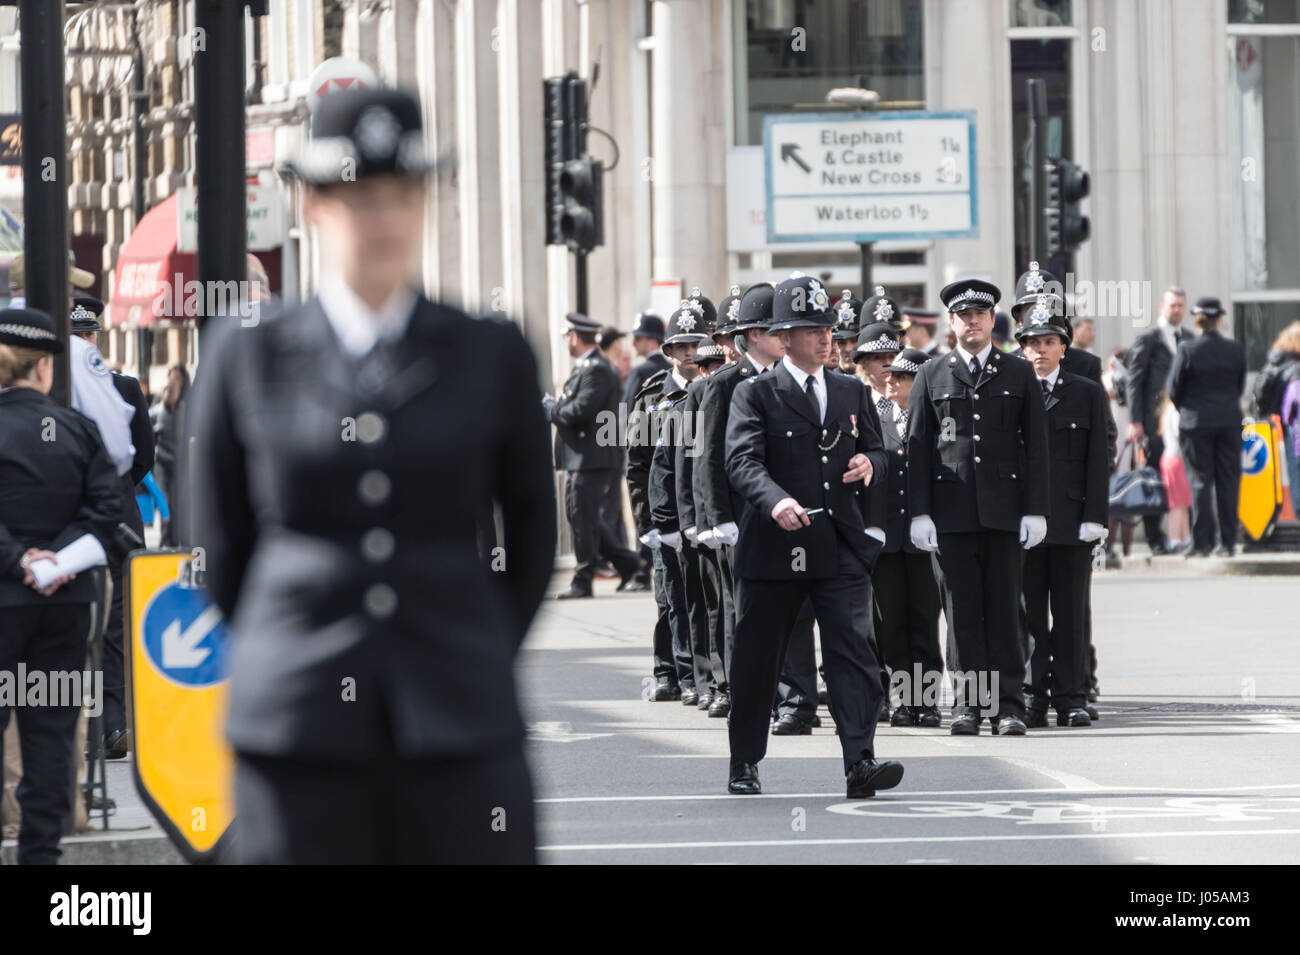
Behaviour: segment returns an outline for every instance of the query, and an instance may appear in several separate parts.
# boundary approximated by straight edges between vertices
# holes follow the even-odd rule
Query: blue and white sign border
[[[850,112],[791,114],[767,114],[763,120],[764,179],[767,239],[769,243],[800,242],[867,242],[897,239],[912,239],[925,240],[955,238],[972,238],[978,236],[978,194],[975,113],[971,111],[860,111]],[[772,168],[772,147],[770,133],[772,125],[806,122],[821,123],[836,123],[937,119],[964,119],[968,126],[968,181],[970,185],[971,227],[967,230],[932,232],[892,232],[824,234],[774,234],[773,221]],[[808,198],[826,198],[822,195],[810,194]],[[802,198],[798,196],[782,196],[782,198]]]

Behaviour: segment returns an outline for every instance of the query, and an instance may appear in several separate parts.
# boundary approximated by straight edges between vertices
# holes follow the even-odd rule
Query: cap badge
[[[396,147],[401,131],[401,124],[388,108],[380,105],[372,105],[364,110],[356,123],[354,134],[364,158],[372,160],[382,159],[392,155]]]
[[[875,318],[879,321],[884,322],[888,322],[892,319],[894,312],[893,308],[888,300],[882,298],[878,300],[875,310],[873,313]],[[877,295],[881,294],[884,290],[877,286]]]
[[[1026,288],[1031,292],[1037,293],[1043,289],[1044,285],[1044,281],[1039,270],[1039,265],[1037,261],[1031,261],[1029,264],[1029,273],[1026,279]]]
[[[1029,324],[1037,326],[1042,326],[1047,324],[1051,317],[1051,311],[1049,303],[1049,296],[1040,294],[1029,316]]]

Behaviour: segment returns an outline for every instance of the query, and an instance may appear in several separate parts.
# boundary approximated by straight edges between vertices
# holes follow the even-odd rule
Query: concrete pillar
[[[427,148],[435,156],[454,156],[457,136],[456,113],[456,47],[454,41],[453,10],[440,0],[419,0],[416,24],[416,85],[420,98],[426,133]],[[460,212],[458,177],[443,173],[430,182],[427,204],[423,266],[425,288],[432,297],[453,303],[461,300]]]

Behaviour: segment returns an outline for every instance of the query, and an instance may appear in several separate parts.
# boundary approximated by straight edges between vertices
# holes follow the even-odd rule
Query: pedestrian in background
[[[1217,297],[1199,298],[1192,314],[1200,336],[1179,346],[1169,378],[1169,397],[1181,414],[1179,433],[1192,495],[1192,547],[1187,556],[1208,555],[1215,547],[1215,503],[1219,533],[1218,555],[1232,557],[1235,551],[1241,469],[1241,415],[1240,398],[1244,390],[1246,367],[1243,345],[1223,337],[1218,328],[1223,310]]]
[[[179,459],[182,452],[183,404],[190,388],[190,376],[184,365],[177,364],[168,369],[166,382],[161,399],[153,407],[155,444],[155,456],[154,473],[160,487],[170,503],[172,518],[163,522],[161,544],[165,547],[176,547],[179,540],[176,531],[177,517],[182,505],[179,475]]]
[[[1167,395],[1162,404],[1160,419],[1161,438],[1164,445],[1160,470],[1166,492],[1168,511],[1168,535],[1171,552],[1181,553],[1192,547],[1189,512],[1192,503],[1192,495],[1186,475],[1179,433],[1181,415]]]
[[[621,463],[617,469],[618,475],[615,481],[610,484],[603,506],[604,519],[614,537],[620,546],[629,546],[623,508],[626,464],[626,448],[620,443]],[[618,375],[620,390],[626,381],[631,369],[631,354],[626,344],[624,333],[613,326],[606,326],[597,334],[597,345],[602,355]],[[601,563],[601,576],[616,576],[616,570],[606,561]]]
[[[1109,399],[1111,415],[1118,434],[1127,436],[1129,432],[1130,417],[1127,401],[1128,378],[1125,364],[1126,350],[1117,346],[1110,352],[1102,376],[1102,383]],[[1115,542],[1119,538],[1125,558],[1130,555],[1133,536],[1133,522],[1113,516],[1109,521],[1109,532],[1106,542],[1107,559],[1113,559]],[[1135,445],[1127,441],[1117,448],[1112,467],[1112,474],[1122,473],[1132,469]]]
[[[1257,418],[1268,420],[1272,414],[1283,415],[1285,397],[1292,384],[1300,380],[1300,320],[1285,327],[1271,346],[1264,368],[1257,375],[1252,396],[1252,412]],[[1300,435],[1293,409],[1290,419],[1283,417],[1289,483],[1293,497],[1300,493],[1300,460],[1295,450],[1300,444]]]

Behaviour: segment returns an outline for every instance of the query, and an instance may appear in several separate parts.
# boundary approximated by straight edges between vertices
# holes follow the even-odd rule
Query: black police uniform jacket
[[[727,427],[734,392],[741,383],[760,374],[748,357],[742,356],[738,361],[725,365],[707,378],[700,400],[699,452],[694,465],[699,490],[695,502],[698,526],[703,529],[717,527],[727,523],[739,523],[744,507],[744,500],[731,483],[726,470],[726,441]]]
[[[626,476],[631,506],[638,536],[648,533],[652,528],[649,488],[650,472],[654,452],[658,417],[657,408],[669,371],[662,370],[649,377],[636,395],[627,416],[627,463]]]
[[[674,447],[675,490],[679,520],[682,529],[695,527],[702,532],[710,527],[702,524],[701,510],[697,498],[697,490],[700,486],[696,468],[701,450],[700,419],[700,402],[707,387],[708,377],[699,376],[688,384],[685,396],[679,404],[682,432]]]
[[[1045,544],[1091,546],[1078,539],[1079,524],[1089,522],[1106,526],[1108,521],[1109,467],[1105,422],[1109,416],[1108,400],[1101,386],[1086,378],[1062,370],[1045,402],[1049,437],[1050,508]]]
[[[1048,516],[1046,418],[1041,390],[1031,364],[992,349],[977,382],[957,352],[925,363],[918,372],[909,398],[908,462],[908,501],[912,516],[929,515],[940,533],[974,532],[985,528],[1017,533],[1022,515]]]
[[[199,373],[190,420],[197,440],[197,540],[206,550],[207,587],[234,633],[227,737],[240,752],[356,760],[390,744],[403,757],[449,756],[512,748],[523,738],[512,673],[513,660],[549,582],[556,540],[553,481],[536,363],[520,332],[508,321],[472,317],[419,296],[403,337],[358,360],[343,352],[316,298],[268,323],[220,329]],[[476,529],[499,505],[504,534],[500,565],[490,569],[477,552]],[[487,374],[470,358],[495,355],[494,373]],[[381,584],[390,588],[397,602],[382,598]]]
[[[678,447],[684,444],[686,438],[682,423],[687,394],[670,375],[664,380],[662,392],[656,406],[658,440],[652,454],[648,485],[651,525],[662,534],[677,532],[688,526],[679,515],[678,506],[680,477],[676,469]]]
[[[662,371],[671,370],[671,361],[660,351],[656,351],[647,357],[629,371],[628,377],[623,387],[623,400],[630,406],[633,402],[638,392],[642,390],[648,379]]]
[[[1136,338],[1129,350],[1126,365],[1128,373],[1127,399],[1132,421],[1141,423],[1148,435],[1158,435],[1160,399],[1166,389],[1175,355],[1169,350],[1159,325],[1154,325]],[[1175,343],[1180,344],[1191,339],[1193,335],[1180,326],[1174,330]]]
[[[111,553],[122,502],[119,480],[94,421],[74,410],[61,406],[34,388],[18,387],[0,392],[0,607],[88,603],[103,597],[95,591],[93,574],[80,574],[46,598],[21,582],[25,574],[18,563],[29,547],[55,551],[90,532]]]
[[[1180,429],[1187,430],[1237,427],[1242,419],[1240,399],[1245,387],[1246,365],[1243,345],[1239,342],[1225,338],[1218,331],[1208,331],[1179,346],[1170,374],[1169,385],[1170,399],[1180,412]]]
[[[617,433],[617,414],[620,395],[618,374],[605,358],[596,350],[578,362],[568,377],[549,418],[555,424],[554,465],[556,470],[574,471],[623,468],[622,452]]]
[[[886,540],[883,550],[888,553],[904,552],[914,554],[922,552],[912,544],[910,537],[910,520],[913,515],[908,505],[907,488],[908,466],[905,436],[900,435],[895,420],[881,423],[883,445],[889,460],[886,484],[883,488]]]
[[[881,543],[866,533],[867,526],[883,527],[883,495],[870,493],[861,480],[845,484],[842,479],[854,454],[867,454],[873,466],[871,488],[885,483],[888,463],[867,389],[859,380],[824,373],[827,401],[824,423],[819,423],[804,392],[781,362],[771,373],[751,377],[733,393],[726,440],[726,465],[729,479],[744,500],[733,566],[735,576],[748,579],[784,580],[828,578],[839,575],[838,547],[850,546],[870,572],[881,549]],[[804,508],[825,508],[806,526],[794,531],[783,530],[770,516],[775,504],[790,496]],[[803,563],[795,563],[794,548],[802,548]]]
[[[1101,362],[1099,358],[1086,350],[1069,345],[1063,354],[1060,363],[1061,371],[1084,377],[1103,387]],[[1107,400],[1106,427],[1106,445],[1111,471],[1115,466],[1118,430]],[[1024,358],[1023,348],[1016,348],[1011,354]]]

